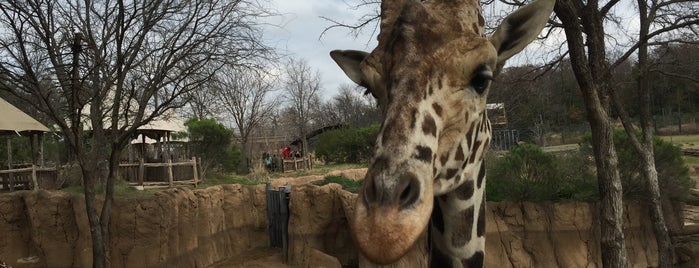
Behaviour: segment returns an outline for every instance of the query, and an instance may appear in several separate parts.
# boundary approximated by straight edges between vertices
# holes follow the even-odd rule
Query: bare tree
[[[542,69],[549,69],[559,64],[564,57],[568,57],[584,100],[593,137],[592,142],[597,168],[601,202],[600,207],[602,259],[604,267],[625,267],[627,264],[622,227],[623,221],[622,191],[618,170],[618,163],[613,142],[613,129],[611,116],[614,112],[619,115],[636,149],[645,158],[643,171],[648,181],[649,192],[658,191],[657,174],[654,167],[651,136],[650,123],[650,110],[642,111],[641,129],[644,133],[645,147],[637,141],[630,117],[619,98],[613,74],[616,68],[623,66],[630,56],[639,51],[639,68],[641,66],[644,42],[661,37],[677,40],[691,32],[696,36],[697,10],[697,1],[675,0],[638,1],[638,5],[650,5],[651,14],[639,9],[641,20],[641,33],[629,33],[627,26],[630,22],[614,12],[615,7],[625,3],[615,0],[603,1],[559,0],[556,5],[555,12],[559,20],[551,20],[546,36],[562,31],[566,38],[567,51],[560,47],[556,50],[561,55]],[[663,217],[659,196],[649,202],[660,258],[659,267],[671,267],[673,260],[672,246]],[[645,90],[640,89],[640,106],[650,105],[649,97],[643,96]],[[509,5],[522,5],[521,1],[500,1]],[[611,46],[613,53],[607,53]],[[640,80],[637,85],[644,87]],[[616,31],[617,35],[608,34]]]
[[[218,90],[213,83],[205,83],[196,90],[190,91],[188,95],[189,101],[182,109],[188,118],[214,118],[223,113],[223,109],[219,104],[220,95],[218,94]]]
[[[608,267],[626,267],[626,253],[623,239],[622,224],[621,184],[619,178],[616,155],[613,140],[613,128],[610,117],[613,106],[621,117],[628,134],[638,152],[643,156],[643,169],[651,195],[650,207],[658,249],[660,267],[672,267],[674,254],[663,216],[660,202],[657,175],[654,165],[650,123],[650,99],[642,77],[638,82],[642,119],[643,145],[637,140],[630,119],[618,97],[612,81],[612,70],[627,60],[630,56],[638,51],[640,68],[647,55],[647,43],[651,38],[663,36],[684,28],[692,32],[698,20],[695,1],[640,1],[641,32],[625,46],[629,47],[614,60],[610,62],[606,54],[609,36],[605,30],[605,21],[621,26],[625,23],[610,11],[620,2],[613,0],[609,2],[569,0],[556,2],[555,12],[561,22],[551,24],[562,28],[567,38],[568,54],[585,102],[593,137],[593,149],[596,159],[601,201],[601,220],[603,264]],[[648,14],[646,6],[651,6],[654,13]],[[686,5],[693,5],[694,8],[686,9]],[[648,32],[652,23],[654,31]]]
[[[308,142],[305,136],[309,133],[313,109],[319,107],[320,103],[319,93],[321,89],[321,80],[320,73],[316,70],[312,69],[304,59],[289,59],[285,70],[284,85],[285,96],[290,108],[293,122],[297,129],[297,133],[302,142],[302,150],[304,154],[308,154]]]
[[[648,49],[651,43],[667,43],[666,39],[677,40],[676,36],[682,36],[682,32],[696,32],[696,28],[699,24],[699,18],[696,14],[699,10],[699,5],[694,1],[669,1],[655,0],[651,1],[637,0],[637,7],[639,11],[639,31],[637,40],[625,55],[630,55],[630,52],[636,51],[638,56],[637,68],[638,72],[637,79],[638,108],[640,112],[639,125],[642,135],[640,141],[636,135],[636,128],[632,125],[632,120],[620,99],[617,91],[612,91],[612,98],[622,121],[625,130],[633,147],[642,159],[642,172],[646,180],[647,193],[649,193],[648,204],[651,216],[651,220],[658,247],[659,267],[673,267],[675,254],[664,215],[663,208],[653,150],[653,130],[649,78],[650,63],[648,59],[649,55]],[[664,38],[666,42],[662,42]]]
[[[270,115],[279,102],[279,98],[271,96],[274,90],[274,83],[276,78],[264,72],[251,69],[243,69],[226,66],[218,70],[215,81],[218,89],[217,94],[227,115],[231,117],[239,135],[241,146],[245,154],[241,161],[243,161],[252,154],[249,142],[249,139],[254,132],[259,130],[264,119]]]
[[[372,123],[379,123],[380,116],[381,114],[376,103],[376,100],[370,95],[365,95],[355,86],[346,84],[342,84],[339,89],[339,93],[335,96],[327,104],[328,108],[324,112],[324,116],[332,116],[337,121],[324,125],[329,125],[341,123],[356,127],[360,127],[368,125]]]
[[[109,227],[116,171],[121,151],[133,137],[138,127],[169,110],[183,105],[188,99],[188,93],[196,89],[211,77],[210,71],[225,63],[237,63],[243,65],[265,55],[269,49],[260,42],[261,38],[255,22],[256,17],[269,14],[256,0],[224,1],[87,1],[73,0],[55,1],[30,0],[0,2],[0,32],[0,71],[8,78],[0,81],[0,89],[22,100],[50,118],[64,136],[67,144],[81,168],[85,194],[86,210],[90,224],[94,267],[109,267]],[[105,185],[99,189],[99,167],[107,163]],[[105,194],[102,203],[98,204],[97,194]]]

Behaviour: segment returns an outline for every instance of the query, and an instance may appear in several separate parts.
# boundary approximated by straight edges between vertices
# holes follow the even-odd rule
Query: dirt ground
[[[257,248],[229,258],[228,259],[208,267],[211,268],[291,268],[291,266],[284,264],[282,260],[283,259],[282,250],[279,248]]]

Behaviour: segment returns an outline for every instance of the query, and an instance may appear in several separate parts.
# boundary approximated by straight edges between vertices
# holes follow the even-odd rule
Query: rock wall
[[[269,246],[264,185],[254,186],[224,185],[197,190],[169,189],[148,198],[117,199],[114,203],[110,242],[112,267],[204,267],[255,248]],[[491,203],[487,207],[487,246],[486,262],[488,267],[601,267],[596,209],[595,204],[581,203],[549,204],[517,203]],[[91,241],[83,197],[60,192],[40,191],[21,191],[0,195],[0,260],[14,267],[91,267]],[[349,232],[356,195],[343,190],[336,184],[317,186],[310,183],[323,177],[303,178],[304,183],[294,185],[290,201],[289,240],[289,262],[296,267],[318,267],[321,261],[325,267],[334,267],[327,262],[348,267],[375,267],[358,255]],[[630,267],[654,266],[657,262],[655,255],[655,244],[650,226],[640,223],[649,216],[638,204],[626,204],[625,227]],[[389,267],[427,267],[427,241],[425,237],[400,263]],[[36,256],[37,264],[22,264],[17,261],[28,256]]]
[[[150,198],[120,199],[115,200],[110,228],[110,260],[113,267],[205,267],[232,255],[252,248],[268,246],[266,206],[264,185],[256,186],[224,185],[199,190],[175,189],[165,190]],[[90,267],[92,262],[90,234],[83,197],[59,192],[37,191],[22,191],[0,195],[0,259],[12,267]],[[19,259],[37,255],[38,262],[33,264],[20,264]]]
[[[489,202],[486,211],[486,267],[601,267],[598,220],[596,203],[565,203],[555,204],[515,203],[503,203]],[[338,185],[331,184],[326,186],[304,185],[296,187],[292,193],[290,203],[291,216],[289,224],[290,258],[291,263],[301,267],[314,267],[311,251],[317,250],[336,257],[343,266],[378,267],[357,256],[357,250],[351,241],[349,220],[352,217],[356,195],[342,190]],[[644,220],[650,217],[638,203],[625,204],[625,235],[630,267],[648,267],[657,265],[656,246],[651,226]],[[397,264],[382,267],[427,267],[427,240],[423,238],[420,243]]]

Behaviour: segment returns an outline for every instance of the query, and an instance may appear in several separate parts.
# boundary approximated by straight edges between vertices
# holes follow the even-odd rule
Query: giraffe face
[[[382,23],[378,47],[370,53],[355,51],[332,51],[331,56],[352,80],[368,89],[378,101],[384,120],[377,140],[375,153],[359,195],[352,226],[353,235],[361,251],[368,259],[380,264],[392,263],[404,255],[421,235],[429,222],[435,197],[451,191],[466,182],[474,183],[478,191],[483,191],[484,185],[481,164],[490,140],[490,128],[485,109],[489,85],[506,59],[513,54],[510,49],[521,49],[522,32],[529,34],[523,39],[534,39],[527,31],[508,26],[504,34],[497,31],[490,39],[483,35],[484,22],[477,1],[408,1],[392,7],[382,4]],[[520,16],[513,19],[521,24]],[[469,200],[472,196],[464,196],[463,200]],[[459,10],[455,4],[464,4]]]
[[[374,158],[370,166],[359,199],[354,226],[356,230],[355,236],[364,254],[378,263],[391,263],[409,250],[428,224],[433,205],[433,197],[451,190],[472,177],[469,172],[474,166],[479,165],[488,143],[489,129],[485,113],[486,99],[490,82],[497,64],[497,52],[487,38],[475,32],[461,32],[452,35],[430,27],[437,19],[421,6],[406,6],[392,35],[392,41],[382,50],[378,48],[365,58],[360,66],[363,83],[378,100],[384,119],[378,139]]]

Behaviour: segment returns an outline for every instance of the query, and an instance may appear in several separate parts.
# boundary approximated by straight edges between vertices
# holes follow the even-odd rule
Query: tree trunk
[[[655,236],[658,250],[658,268],[672,267],[674,260],[674,251],[672,245],[672,241],[669,235],[664,217],[658,179],[658,174],[655,165],[655,161],[653,147],[653,127],[652,116],[650,110],[651,102],[649,85],[646,77],[648,73],[648,32],[650,28],[650,22],[648,14],[648,7],[645,0],[637,0],[639,9],[640,29],[639,36],[637,89],[640,114],[640,126],[642,133],[642,141],[639,141],[634,128],[631,123],[631,119],[616,93],[612,91],[612,97],[623,124],[626,132],[636,152],[641,156],[642,166],[643,166],[641,171],[646,180],[645,186],[648,193],[648,199],[647,204],[650,212],[651,222]]]
[[[638,66],[639,74],[637,78],[637,87],[639,98],[641,128],[643,140],[642,144],[638,142],[633,142],[635,149],[643,157],[643,170],[646,181],[646,185],[649,196],[648,204],[650,212],[653,229],[656,239],[658,250],[658,267],[663,268],[667,268],[672,267],[674,260],[674,252],[671,239],[669,235],[663,213],[657,170],[655,166],[655,161],[653,147],[652,116],[650,110],[651,103],[650,98],[650,90],[647,78],[648,72],[648,32],[650,28],[650,21],[648,17],[648,12],[645,0],[638,0],[640,25],[638,59]],[[635,134],[630,127],[625,127],[627,133],[633,140],[637,141]]]
[[[106,256],[104,239],[101,221],[98,215],[97,209],[95,187],[96,189],[96,168],[91,169],[87,166],[85,166],[83,161],[81,164],[83,179],[85,196],[86,210],[90,226],[90,232],[92,240],[93,268],[102,268],[106,267]]]
[[[600,213],[601,251],[603,267],[627,267],[627,256],[624,238],[623,227],[623,194],[621,182],[618,170],[618,160],[613,140],[614,133],[611,122],[600,106],[594,107],[593,105],[585,104],[599,111],[593,116],[587,116],[590,123],[592,135],[592,144],[596,165],[600,198]]]
[[[600,198],[600,222],[602,263],[604,267],[627,267],[627,257],[623,229],[623,216],[622,187],[619,175],[617,155],[613,141],[613,128],[611,119],[609,115],[609,98],[610,94],[609,69],[605,56],[604,31],[603,22],[604,17],[597,8],[597,1],[589,0],[585,6],[582,1],[558,0],[554,9],[556,14],[562,22],[567,41],[572,68],[583,97],[592,134],[592,145],[596,165]]]
[[[642,153],[644,165],[643,171],[647,180],[646,184],[649,195],[648,203],[653,229],[655,235],[658,248],[658,268],[668,268],[673,266],[674,260],[674,252],[671,239],[668,232],[663,213],[658,178],[658,174],[655,166],[653,153],[651,143],[651,147]]]

